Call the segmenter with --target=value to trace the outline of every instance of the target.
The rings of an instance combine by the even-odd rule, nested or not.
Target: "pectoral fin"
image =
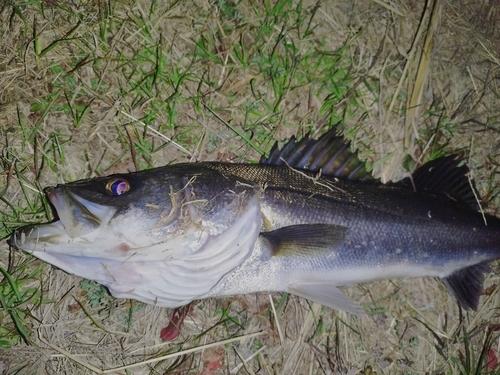
[[[265,232],[260,234],[268,243],[272,251],[273,256],[309,257],[330,251],[341,244],[345,239],[347,228],[343,226],[326,224],[303,224],[299,225],[294,225],[281,228],[269,232]]]
[[[335,286],[329,283],[307,282],[294,282],[289,285],[288,291],[291,293],[331,308],[345,311],[358,316],[363,316],[364,314],[357,303],[353,301],[339,289]]]
[[[317,256],[323,256],[327,253],[332,251],[343,243],[345,239],[347,231],[346,227],[338,225],[324,224],[304,224],[302,225],[294,225],[281,228],[260,234],[267,242],[272,252],[273,256],[303,258],[309,258]],[[359,316],[364,314],[357,304],[351,300],[339,289],[331,283],[323,281],[311,281],[296,281],[288,285],[288,291],[293,294],[303,297],[317,303],[336,309],[345,311]]]

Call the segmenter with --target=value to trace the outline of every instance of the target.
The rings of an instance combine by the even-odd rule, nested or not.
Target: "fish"
[[[55,211],[55,221],[22,227],[12,234],[10,241],[13,246],[71,274],[103,284],[114,297],[133,299],[157,306],[176,308],[196,300],[262,292],[287,292],[332,308],[363,316],[363,309],[342,291],[342,286],[382,279],[438,277],[463,309],[477,310],[485,274],[491,262],[500,258],[500,218],[482,212],[474,183],[468,177],[469,169],[460,156],[455,154],[434,159],[422,165],[409,176],[397,182],[383,183],[374,177],[347,140],[333,127],[317,140],[306,134],[300,141],[293,137],[281,148],[276,143],[269,154],[257,164],[211,162],[179,163],[142,171],[83,180],[46,188],[45,192]]]

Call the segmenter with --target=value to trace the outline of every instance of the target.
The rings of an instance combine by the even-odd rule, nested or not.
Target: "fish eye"
[[[109,195],[118,196],[123,194],[129,191],[130,189],[130,185],[126,180],[122,179],[111,179],[106,185],[106,191]]]

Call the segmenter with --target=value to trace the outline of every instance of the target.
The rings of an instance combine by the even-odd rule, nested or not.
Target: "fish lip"
[[[15,248],[20,249],[29,253],[33,253],[37,251],[45,251],[43,243],[51,243],[51,236],[57,243],[61,237],[68,237],[68,236],[60,220],[58,220],[53,222],[39,225],[30,225],[22,227],[14,231],[8,240],[9,245]]]

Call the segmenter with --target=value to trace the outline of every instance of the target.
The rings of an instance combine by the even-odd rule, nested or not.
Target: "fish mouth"
[[[62,186],[56,188],[50,187],[45,190],[46,194],[56,211],[60,221],[66,232],[70,238],[80,237],[93,231],[101,226],[103,216],[107,216],[105,211],[107,211],[108,207],[96,204],[84,199],[73,193],[66,187]]]
[[[55,210],[55,221],[49,223],[32,225],[20,228],[13,233],[11,241],[15,247],[28,251],[34,251],[41,246],[46,250],[46,246],[41,245],[61,243],[65,241],[70,242],[74,239],[79,237],[91,241],[96,237],[100,228],[108,223],[117,211],[116,207],[100,205],[85,199],[71,191],[65,186],[62,185],[57,187],[50,187],[44,190],[51,204]]]

